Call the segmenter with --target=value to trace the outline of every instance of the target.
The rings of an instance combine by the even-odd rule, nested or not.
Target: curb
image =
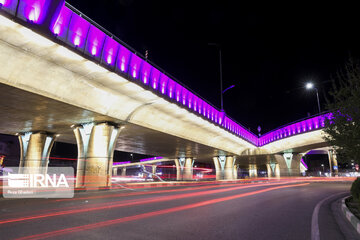
[[[352,213],[351,212],[347,207],[345,203],[345,199],[349,197],[346,197],[342,199],[342,202],[341,209],[345,216],[349,221],[351,224],[360,235],[360,220]]]

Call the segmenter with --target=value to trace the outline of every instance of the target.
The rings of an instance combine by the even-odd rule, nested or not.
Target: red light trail
[[[16,222],[21,222],[30,220],[50,217],[66,215],[79,213],[93,211],[98,211],[100,210],[116,208],[128,206],[132,206],[146,204],[157,202],[169,201],[174,200],[213,194],[227,192],[242,189],[257,187],[273,185],[282,185],[290,182],[285,182],[281,183],[276,183],[267,185],[263,184],[260,184],[241,186],[224,189],[209,190],[209,191],[191,193],[181,194],[170,196],[164,196],[160,197],[148,198],[136,201],[132,200],[121,201],[113,203],[109,203],[95,204],[86,208],[61,211],[44,214],[10,219],[0,221],[0,225]]]
[[[37,234],[18,238],[18,240],[41,239],[58,236],[66,234],[99,228],[121,223],[138,220],[170,213],[172,213],[205,206],[232,200],[244,197],[272,191],[279,189],[296,187],[308,185],[310,183],[303,183],[299,184],[280,186],[274,187],[260,190],[246,193],[239,194],[231,196],[214,199],[181,206],[150,212],[121,218],[99,222],[85,225],[68,228],[63,229],[50,232]]]

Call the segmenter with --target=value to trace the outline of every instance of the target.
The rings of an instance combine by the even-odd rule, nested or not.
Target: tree
[[[325,140],[329,142],[331,146],[335,146],[335,149],[338,156],[338,160],[343,162],[353,160],[360,164],[360,67],[359,63],[350,59],[343,69],[337,73],[336,77],[333,80],[332,89],[329,93],[330,99],[327,99],[327,109],[331,112],[329,118],[325,120],[325,127],[324,131],[326,132]]]

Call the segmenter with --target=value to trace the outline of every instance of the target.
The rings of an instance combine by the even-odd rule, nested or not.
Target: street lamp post
[[[222,71],[222,53],[220,45],[215,43],[208,43],[209,46],[217,46],[219,49],[219,61],[220,77],[220,92],[221,94],[220,93],[221,101],[221,111],[223,111],[223,88]],[[227,89],[224,91],[225,92]]]
[[[323,169],[323,174],[325,174],[324,168],[324,164],[321,164],[321,165]]]
[[[315,89],[316,91],[317,100],[319,115],[321,112],[319,97],[318,90],[315,86],[314,88],[314,84],[310,82],[306,84],[306,89]]]

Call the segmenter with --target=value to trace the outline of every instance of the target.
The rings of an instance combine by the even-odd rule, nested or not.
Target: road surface
[[[189,184],[182,186],[123,189],[105,191],[77,193],[74,199],[0,199],[0,239],[132,239],[169,240],[182,239],[186,240],[197,239],[215,240],[224,239],[277,239],[312,239],[312,231],[318,227],[321,239],[350,239],[358,236],[344,231],[339,214],[334,207],[337,200],[349,194],[350,182],[313,182],[282,180],[270,182],[238,183],[213,182]],[[324,198],[329,198],[319,206],[317,226],[314,226],[314,209]]]

